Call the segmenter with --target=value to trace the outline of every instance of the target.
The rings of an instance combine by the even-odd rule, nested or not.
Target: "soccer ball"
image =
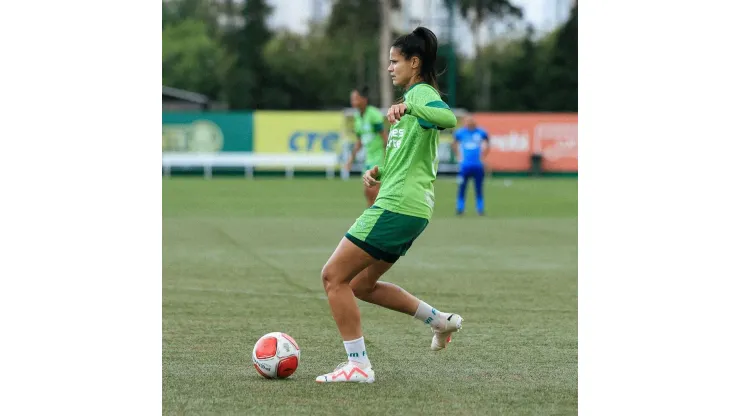
[[[300,350],[298,345],[292,337],[287,334],[279,332],[271,332],[261,337],[256,343],[253,350],[252,358],[254,366],[258,373],[264,377],[270,379],[282,379],[290,377],[296,370],[299,364],[300,356]]]

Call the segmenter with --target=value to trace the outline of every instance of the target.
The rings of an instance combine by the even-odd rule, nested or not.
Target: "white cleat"
[[[463,319],[460,315],[454,314],[449,314],[438,327],[430,326],[434,334],[431,345],[431,349],[434,351],[438,351],[444,349],[451,340],[451,334],[460,330],[462,326]]]
[[[374,371],[370,365],[366,368],[362,368],[355,363],[350,362],[340,364],[332,373],[330,373],[316,377],[316,382],[321,383],[345,382],[366,383],[373,383],[375,379]]]

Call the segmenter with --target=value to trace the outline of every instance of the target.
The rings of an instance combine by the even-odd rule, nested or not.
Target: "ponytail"
[[[417,27],[414,31],[409,34],[403,35],[396,39],[392,46],[399,49],[400,52],[407,60],[416,55],[421,61],[420,75],[425,83],[430,85],[437,90],[439,90],[435,68],[438,45],[437,37],[432,31],[425,27]]]
[[[436,35],[430,30],[424,27],[417,27],[412,33],[423,41],[424,46],[421,58],[422,62],[421,75],[425,82],[429,84],[438,90],[437,75],[435,71],[435,66],[437,55],[438,43]]]

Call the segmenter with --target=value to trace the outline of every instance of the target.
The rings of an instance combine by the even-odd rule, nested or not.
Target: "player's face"
[[[476,127],[475,120],[471,117],[467,117],[465,124],[467,128],[471,130],[475,128]]]
[[[366,98],[362,97],[357,91],[352,91],[350,99],[351,105],[352,107],[356,109],[360,109],[364,108],[367,104],[367,102]]]
[[[418,57],[413,57],[410,59],[406,59],[400,52],[399,48],[392,47],[390,51],[390,64],[388,68],[388,71],[390,75],[394,86],[402,86],[407,87],[420,66],[420,61]]]

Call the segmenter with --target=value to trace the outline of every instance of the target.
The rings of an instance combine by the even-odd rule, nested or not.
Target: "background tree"
[[[223,45],[219,44],[218,40],[209,35],[207,25],[202,21],[188,19],[165,25],[162,34],[162,84],[187,90],[197,91],[214,98],[222,98],[222,87],[226,76],[226,72],[230,65],[228,55]]]
[[[231,26],[227,31],[225,38],[229,50],[233,56],[233,66],[229,70],[225,85],[229,106],[233,109],[260,109],[269,107],[269,101],[265,93],[265,87],[271,83],[270,71],[265,62],[263,51],[265,46],[271,38],[272,34],[267,25],[267,20],[271,14],[273,8],[267,4],[266,0],[248,0],[241,6],[240,15],[241,24]]]
[[[371,87],[373,102],[385,107],[402,92],[393,90],[386,71],[390,44],[397,33],[392,33],[390,18],[400,5],[397,0],[335,0],[330,15],[325,21],[313,23],[305,36],[283,31],[275,33],[266,26],[272,11],[266,0],[163,0],[162,62],[163,84],[198,92],[228,103],[231,109],[296,109],[315,110],[344,108],[348,106],[349,90],[364,82]],[[567,22],[550,33],[537,35],[531,28],[523,36],[503,38],[484,46],[476,36],[475,57],[456,55],[456,106],[475,111],[577,111],[577,6],[573,6]],[[467,18],[475,36],[488,23],[519,19],[522,11],[503,0],[444,0]],[[449,59],[454,50],[442,30],[436,71],[443,73],[451,70]],[[439,80],[444,100],[451,86],[448,75],[441,75]]]
[[[480,80],[478,86],[482,94],[477,94],[477,103],[476,108],[484,108],[490,105],[491,99],[490,94],[492,78],[491,72],[485,70],[486,63],[481,55],[481,51],[483,46],[480,37],[480,31],[484,23],[492,19],[495,21],[503,21],[509,18],[521,19],[523,14],[520,8],[511,4],[508,0],[453,0],[457,1],[461,14],[468,21],[473,37],[473,41],[475,53],[475,60],[477,72],[480,76],[475,79],[476,81]]]

